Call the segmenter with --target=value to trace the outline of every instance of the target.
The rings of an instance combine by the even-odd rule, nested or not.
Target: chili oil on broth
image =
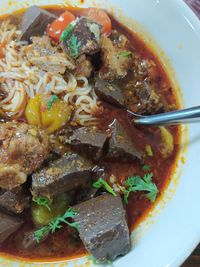
[[[155,156],[147,158],[145,164],[149,165],[154,175],[153,181],[156,183],[159,191],[159,197],[164,192],[175,170],[177,160],[180,148],[181,127],[177,126],[173,126],[169,127],[174,139],[174,150],[172,155],[166,159],[162,159],[159,152],[158,143],[159,133],[157,128],[151,127],[147,128],[143,127],[133,127],[127,117],[126,113],[107,104],[103,104],[104,108],[104,115],[98,117],[99,128],[105,130],[112,122],[115,117],[125,128],[129,136],[134,142],[138,144],[138,147],[145,151],[145,144],[149,144],[152,148]],[[1,249],[1,253],[7,256],[17,257],[28,260],[50,260],[48,261],[66,259],[78,257],[86,254],[86,250],[78,237],[74,238],[74,230],[67,227],[64,227],[52,235],[49,235],[47,239],[39,245],[30,250],[25,250],[21,248],[21,244],[24,233],[34,229],[34,225],[31,219],[30,209],[22,215],[25,222],[20,229],[8,238]],[[179,102],[173,90],[169,79],[159,59],[152,51],[142,40],[139,36],[133,33],[111,16],[113,27],[126,36],[131,42],[136,52],[143,58],[149,59],[155,62],[157,72],[159,77],[156,88],[170,106],[172,104],[179,109]],[[146,217],[154,205],[140,193],[135,193],[130,195],[129,202],[126,208],[128,216],[129,229],[132,230]],[[117,162],[113,163],[102,160],[101,163],[108,169],[108,176],[115,175],[120,182],[135,174],[144,175],[140,164],[136,162],[128,163]],[[15,24],[19,25],[23,14],[25,10],[19,10],[12,15],[0,17],[1,20],[10,17]],[[58,15],[65,11],[67,7],[55,6],[45,6],[46,9]],[[69,10],[75,14],[79,9],[70,7]],[[126,78],[131,80],[131,77]]]

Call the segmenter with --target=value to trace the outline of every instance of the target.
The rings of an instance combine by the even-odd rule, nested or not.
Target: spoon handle
[[[173,125],[189,123],[200,122],[200,106],[198,106],[192,108],[174,111],[160,114],[147,116],[138,116],[134,118],[134,124],[151,125]]]

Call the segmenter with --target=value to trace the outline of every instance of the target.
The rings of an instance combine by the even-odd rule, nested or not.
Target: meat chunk
[[[23,221],[19,218],[18,217],[9,215],[4,212],[0,210],[0,244],[1,244],[12,234],[22,225]]]
[[[81,55],[76,61],[76,66],[77,66],[75,71],[74,73],[76,77],[84,77],[88,78],[90,77],[93,70],[93,67],[91,62],[89,58],[85,55]]]
[[[47,25],[57,18],[55,15],[45,10],[40,8],[37,6],[31,6],[25,13],[23,17],[21,28],[22,33],[20,39],[23,41],[29,41],[32,36],[39,36],[43,35],[46,29]]]
[[[113,80],[122,78],[126,76],[131,64],[131,53],[127,53],[126,42],[123,40],[127,38],[122,35],[118,42],[114,42],[109,38],[105,36],[102,36],[101,40],[102,58],[103,65],[99,72],[99,76],[101,79],[108,80]],[[121,42],[124,45],[120,45]]]
[[[65,52],[73,58],[78,58],[80,55],[85,54],[93,55],[94,54],[100,50],[100,26],[96,23],[85,17],[79,17],[70,25],[72,29],[65,40],[62,42],[62,46]]]
[[[137,87],[135,89],[135,93],[137,105],[137,112],[140,114],[153,114],[161,112],[165,110],[166,109],[164,103],[161,98],[159,94],[158,94],[153,86],[153,85],[150,84],[146,82],[142,83],[138,83]]]
[[[126,133],[121,124],[115,119],[111,126],[112,132],[111,136],[109,140],[109,147],[108,154],[105,156],[110,159],[117,159],[126,162],[132,161],[136,159],[142,160],[142,154],[134,145],[132,141]]]
[[[0,207],[10,212],[16,213],[17,214],[22,213],[28,206],[29,208],[30,201],[30,197],[25,190],[21,187],[19,187],[12,190],[13,191],[1,190],[0,193]]]
[[[75,153],[70,152],[59,159],[51,162],[45,167],[44,167],[37,172],[32,175],[32,192],[34,196],[40,196],[38,195],[50,197],[61,192],[66,192],[76,188],[80,186],[86,186],[91,181],[93,164],[89,161]]]
[[[8,122],[6,123],[1,123],[0,126],[0,187],[7,190],[11,190],[16,187],[25,182],[27,175],[31,174],[35,170],[39,168],[48,155],[50,150],[48,138],[44,131],[37,128],[24,123],[12,122]]]
[[[47,71],[56,74],[61,73],[59,74],[64,74],[66,70],[67,69],[71,70],[75,69],[75,64],[71,58],[68,58],[66,54],[58,49],[58,47],[56,47],[52,46],[50,38],[47,36],[44,36],[40,37],[33,37],[32,40],[32,44],[24,47],[24,52],[26,55],[31,64],[35,65],[36,66],[45,71]]]
[[[103,154],[107,139],[108,139],[108,135],[106,133],[100,132],[97,129],[83,127],[78,129],[74,130],[73,134],[70,138],[69,140],[71,145],[79,151],[90,156],[94,159],[99,159]]]
[[[121,107],[123,107],[125,103],[124,97],[122,92],[119,86],[115,83],[107,81],[102,80],[98,78],[96,78],[95,87],[95,92],[98,97],[102,100],[111,104]]]
[[[91,253],[96,259],[100,261],[113,260],[118,256],[126,254],[130,249],[130,244],[129,231],[126,220],[126,213],[123,206],[120,196],[113,197],[109,194],[105,194],[98,197],[89,200],[73,207],[78,213],[74,220],[79,223],[79,234],[81,239],[89,253]]]

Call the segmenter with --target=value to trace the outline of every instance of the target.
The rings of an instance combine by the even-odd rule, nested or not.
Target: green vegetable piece
[[[93,183],[93,187],[99,189],[99,188],[103,188],[108,191],[108,192],[114,196],[117,196],[116,192],[115,192],[111,186],[102,178],[99,178],[98,181],[97,181]]]
[[[128,178],[125,182],[126,189],[124,195],[124,200],[127,205],[128,203],[129,194],[132,192],[142,191],[146,191],[147,192],[146,197],[152,202],[154,202],[157,196],[158,192],[157,186],[152,181],[153,173],[146,173],[143,178],[139,176],[135,176]]]
[[[60,37],[60,41],[65,41],[70,37],[71,33],[74,28],[74,25],[70,24],[69,24],[62,33]]]
[[[78,57],[79,49],[81,45],[81,42],[78,42],[78,40],[77,36],[76,36],[73,34],[70,39],[70,43],[69,46],[71,50],[72,57],[76,59]]]
[[[131,56],[132,54],[132,52],[130,51],[123,51],[119,53],[119,56],[122,57],[127,58]]]
[[[71,222],[67,219],[72,219],[76,217],[78,213],[73,208],[69,208],[62,216],[58,216],[51,220],[48,225],[46,225],[39,229],[34,233],[36,241],[39,243],[44,237],[50,233],[52,234],[57,230],[61,228],[62,228],[64,223],[76,229],[78,229],[79,226],[77,222]]]
[[[94,256],[90,255],[89,254],[88,258],[91,262],[92,261],[93,264],[96,265],[103,265],[101,264],[106,265],[111,265],[112,267],[113,263],[113,262],[109,260],[105,260],[103,261],[97,260]]]
[[[49,199],[49,198],[42,196],[40,197],[33,197],[33,201],[38,205],[46,207],[50,212],[51,210],[50,205],[52,201],[52,200]]]
[[[145,170],[145,172],[150,170],[150,166],[146,164],[145,165],[144,164],[142,168],[144,172]]]
[[[40,229],[35,231],[34,234],[36,242],[38,243],[45,237],[49,234],[50,230],[48,226],[45,226],[41,228]]]
[[[146,152],[149,157],[153,157],[153,151],[151,146],[150,145],[146,145],[146,149],[145,147],[146,151]]]
[[[49,204],[49,209],[46,208],[46,206],[35,203],[37,202],[32,203],[32,217],[35,224],[40,225],[45,225],[49,223],[52,219],[62,214],[68,207],[68,200],[67,195],[63,193],[55,197]]]
[[[47,109],[50,110],[54,102],[59,99],[56,95],[52,95],[50,99],[47,104]]]

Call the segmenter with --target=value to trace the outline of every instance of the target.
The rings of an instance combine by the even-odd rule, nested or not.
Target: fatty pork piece
[[[0,245],[12,234],[22,225],[23,222],[24,221],[16,216],[9,215],[6,213],[0,210]]]
[[[73,133],[69,140],[70,145],[78,151],[83,152],[81,153],[87,154],[88,158],[92,156],[93,159],[98,159],[103,156],[105,149],[107,139],[108,141],[108,137],[107,133],[101,132],[97,130],[92,128],[82,127],[83,128],[75,129]]]
[[[96,53],[100,50],[100,32],[101,30],[99,25],[93,21],[88,18],[84,17],[79,17],[73,22],[69,25],[73,28],[72,29],[68,34],[64,41],[63,39],[62,46],[64,51],[73,58],[77,58],[81,55],[85,54],[88,55],[92,55]]]
[[[88,160],[82,157],[75,153],[71,153],[66,154],[59,159],[51,162],[46,166],[42,168],[37,172],[32,175],[32,194],[35,196],[43,196],[50,197],[54,195],[62,192],[66,192],[81,186],[83,187],[88,185],[91,181],[92,177],[92,172],[93,164]]]
[[[31,7],[27,9],[27,10],[24,14],[22,22],[21,27],[22,34],[21,35],[20,40],[25,41],[29,41],[32,36],[39,36],[43,35],[49,23],[50,23],[57,18],[57,16],[37,6],[31,6]]]
[[[131,65],[131,53],[126,55],[127,51],[127,47],[128,41],[126,37],[122,35],[120,35],[118,39],[118,41],[114,41],[109,38],[105,36],[101,36],[101,47],[102,61],[103,65],[99,72],[99,75],[100,79],[107,80],[111,80],[111,81],[123,78],[126,76]]]
[[[0,207],[3,209],[13,213],[18,214],[22,213],[25,209],[29,207],[30,201],[30,196],[23,187],[17,187],[19,188],[14,188],[14,189],[10,191],[1,189],[0,192]]]
[[[111,126],[110,127],[112,132],[109,141],[109,149],[106,158],[113,160],[113,159],[120,160],[124,162],[130,162],[136,159],[141,160],[142,160],[142,152],[137,149],[133,143],[133,142],[129,137],[125,131],[122,125],[115,119]]]
[[[64,74],[66,70],[66,69],[73,70],[75,69],[75,64],[71,58],[67,57],[67,56],[64,52],[63,53],[61,48],[53,46],[49,37],[48,36],[44,36],[40,37],[34,37],[31,39],[33,43],[23,48],[26,55],[31,64],[32,64],[38,67],[42,70],[50,72],[54,74]]]
[[[104,194],[100,196],[81,203],[73,207],[77,210],[78,214],[74,219],[79,225],[78,231],[81,239],[89,253],[90,253],[98,260],[103,262],[107,260],[113,260],[121,255],[125,255],[130,249],[130,245],[129,230],[127,224],[126,217],[126,213],[122,203],[121,197],[119,196],[114,197],[109,194]]]
[[[0,126],[0,187],[7,190],[11,190],[19,186],[25,182],[28,175],[39,168],[47,157],[50,151],[49,143],[48,138],[44,131],[39,129],[34,126],[31,126],[25,123],[13,122],[9,122],[5,123],[1,123]]]
[[[96,94],[101,100],[106,102],[117,106],[122,107],[125,105],[125,100],[121,89],[116,83],[103,80],[99,79],[101,78],[96,77],[95,82],[95,87],[94,89]]]

